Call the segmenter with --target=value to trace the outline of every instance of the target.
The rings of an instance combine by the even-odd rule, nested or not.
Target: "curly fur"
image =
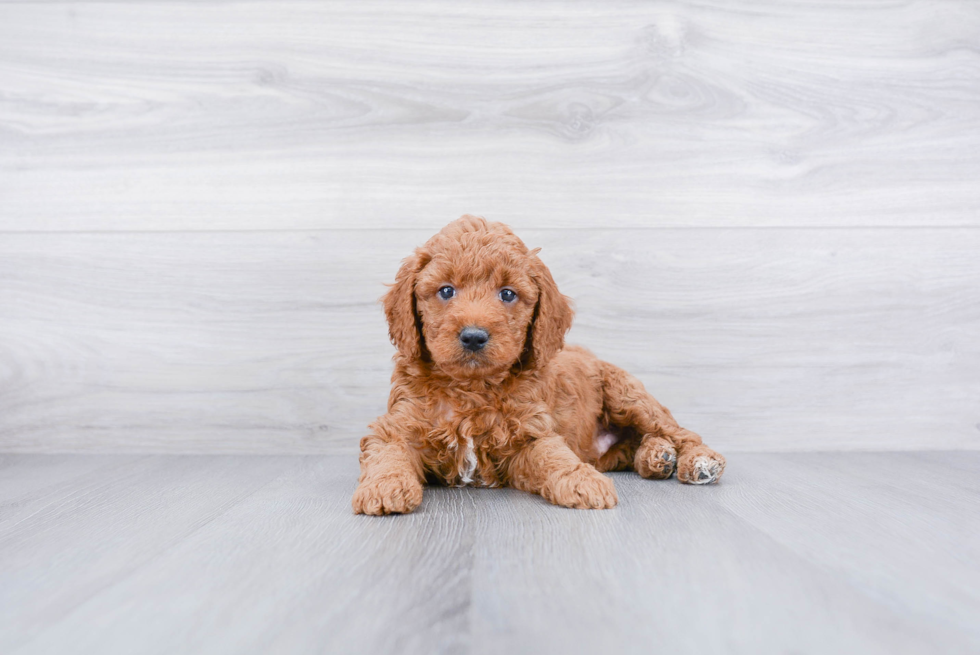
[[[391,339],[397,350],[387,413],[370,425],[371,433],[361,440],[361,476],[352,502],[355,513],[379,514],[412,512],[422,501],[423,484],[509,486],[539,494],[554,504],[577,508],[611,508],[618,502],[613,481],[600,472],[633,469],[646,478],[664,479],[676,472],[680,482],[699,484],[717,482],[724,469],[726,459],[703,444],[700,436],[681,427],[632,375],[597,358],[582,347],[563,346],[574,313],[543,262],[506,225],[467,215],[448,225],[404,261],[383,301]],[[476,326],[490,333],[486,346],[475,354],[461,347],[460,330]],[[498,295],[503,286],[515,291],[518,299],[506,304]],[[457,294],[446,301],[437,292],[451,284]]]

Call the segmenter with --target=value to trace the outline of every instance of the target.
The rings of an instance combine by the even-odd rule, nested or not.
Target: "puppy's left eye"
[[[439,289],[439,295],[442,299],[446,300],[450,299],[455,296],[455,291],[454,287],[448,285]]]
[[[506,303],[510,303],[514,302],[517,298],[517,294],[511,289],[504,288],[499,292],[499,296],[502,301]]]

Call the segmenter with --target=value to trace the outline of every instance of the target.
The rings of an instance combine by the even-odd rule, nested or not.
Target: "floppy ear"
[[[536,255],[539,249],[530,252],[531,276],[538,286],[539,295],[526,340],[523,362],[526,367],[542,367],[563,347],[565,334],[571,325],[573,316],[570,300],[560,293],[549,270]]]
[[[415,288],[417,275],[429,260],[429,256],[417,250],[413,255],[405,259],[396,276],[396,281],[383,298],[383,304],[389,327],[389,335],[392,342],[402,355],[409,358],[428,360],[429,356],[422,335],[422,323],[416,309]]]

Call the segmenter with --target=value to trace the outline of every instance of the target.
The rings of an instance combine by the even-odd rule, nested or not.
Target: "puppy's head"
[[[404,261],[394,284],[383,300],[392,341],[403,356],[433,363],[453,378],[478,378],[503,372],[518,364],[524,370],[542,366],[562,347],[565,333],[571,325],[572,312],[568,299],[560,293],[549,271],[533,251],[529,251],[520,239],[502,224],[467,215],[448,225]]]

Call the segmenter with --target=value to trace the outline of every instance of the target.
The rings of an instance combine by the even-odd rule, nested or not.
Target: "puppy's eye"
[[[517,294],[511,289],[506,288],[499,291],[499,296],[502,301],[506,303],[510,303],[514,302],[517,298]]]
[[[448,285],[439,289],[438,293],[441,298],[446,300],[450,299],[455,296],[455,291],[454,287]]]

